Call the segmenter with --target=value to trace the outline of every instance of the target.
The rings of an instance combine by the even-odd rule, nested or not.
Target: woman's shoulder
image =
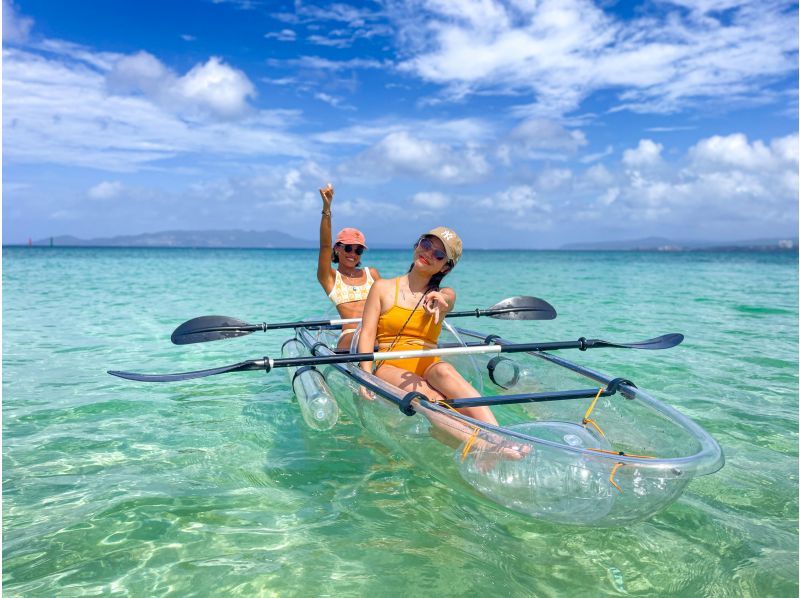
[[[380,273],[377,269],[372,267],[368,267],[367,269],[373,278],[373,279],[377,281],[377,280],[381,279]]]
[[[394,287],[394,278],[390,279],[380,278],[375,280],[372,288],[376,288],[380,291],[387,289],[391,286]]]

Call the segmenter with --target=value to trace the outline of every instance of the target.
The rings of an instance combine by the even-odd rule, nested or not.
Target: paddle
[[[304,327],[309,328],[347,324],[360,322],[360,318],[273,323],[250,324],[232,317],[211,315],[194,318],[182,324],[173,331],[171,339],[174,344],[180,345],[204,342],[244,336],[256,331],[266,331],[270,329],[280,329]],[[529,296],[520,296],[506,299],[485,310],[479,309],[449,313],[446,318],[465,317],[480,317],[484,316],[507,320],[550,320],[556,317],[556,310],[547,301]]]
[[[117,371],[111,371],[107,373],[121,378],[145,382],[167,382],[194,379],[235,371],[264,370],[268,372],[273,368],[309,366],[337,363],[349,363],[438,356],[490,353],[508,353],[555,350],[573,348],[584,350],[597,347],[644,349],[666,349],[677,345],[684,339],[683,335],[674,333],[639,342],[629,343],[614,343],[598,339],[587,339],[583,338],[573,341],[542,343],[524,343],[482,344],[470,346],[438,348],[438,349],[348,354],[273,359],[268,357],[205,370],[171,374],[145,374]]]

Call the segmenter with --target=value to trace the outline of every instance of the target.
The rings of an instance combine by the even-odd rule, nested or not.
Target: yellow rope
[[[599,432],[602,437],[605,437],[605,434],[599,426],[594,420],[589,418],[589,416],[594,408],[602,393],[604,389],[600,387],[594,399],[587,410],[582,421],[585,428],[587,424],[590,424]]]
[[[474,427],[472,433],[466,442],[464,447],[462,451],[461,459],[462,463],[466,458],[473,445],[475,442],[480,431],[480,428]]]
[[[622,451],[617,451],[595,448],[587,448],[587,450],[601,453],[638,458],[651,459],[657,458],[655,456],[631,454],[626,453]],[[616,462],[609,476],[609,481],[619,492],[623,491],[613,478],[619,468],[625,465],[623,462]]]
[[[615,482],[614,478],[615,472],[616,474],[617,469],[624,465],[623,463],[617,462],[612,469],[611,473],[609,477],[609,481],[621,494],[622,490],[619,485]]]

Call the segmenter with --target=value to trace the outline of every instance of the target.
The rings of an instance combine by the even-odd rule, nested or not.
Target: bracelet
[[[329,210],[324,210],[324,208],[321,212],[322,215],[327,216],[331,216],[331,211]]]

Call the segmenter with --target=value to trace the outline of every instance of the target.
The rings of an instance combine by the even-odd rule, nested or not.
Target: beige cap
[[[453,230],[446,227],[437,227],[426,233],[426,236],[433,236],[437,238],[443,243],[448,259],[452,261],[454,265],[457,264],[462,254],[462,242],[459,236]]]

